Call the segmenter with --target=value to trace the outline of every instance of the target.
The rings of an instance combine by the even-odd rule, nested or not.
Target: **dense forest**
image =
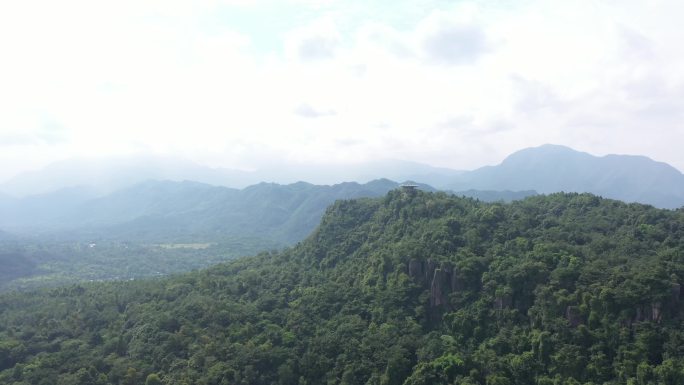
[[[599,198],[589,194],[551,194],[509,203],[489,203],[437,193],[392,190],[385,197],[338,201],[328,208],[318,228],[307,239],[287,250],[238,259],[203,271],[143,281],[81,284],[27,293],[12,292],[0,295],[0,383],[13,385],[84,384],[199,384],[204,385],[245,384],[475,384],[490,385],[523,384],[684,384],[684,296],[681,289],[684,278],[684,210],[671,211]]]
[[[25,239],[0,242],[0,292],[8,290],[29,290],[42,287],[52,287],[81,282],[116,280],[132,280],[141,278],[162,276],[204,268],[242,256],[253,255],[264,250],[273,250],[279,248],[280,244],[265,239],[264,238],[219,238],[215,242],[173,243],[150,243],[95,240],[91,242],[44,239]]]

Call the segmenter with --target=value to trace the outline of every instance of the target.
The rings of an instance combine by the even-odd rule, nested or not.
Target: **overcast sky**
[[[254,168],[276,161],[339,163],[383,159],[404,159],[461,170],[497,163],[514,150],[546,143],[562,144],[595,154],[642,154],[684,170],[684,26],[684,2],[679,0],[467,1],[204,0],[32,1],[1,1],[0,7],[0,178],[59,159],[82,156],[151,153],[180,155],[212,166]]]

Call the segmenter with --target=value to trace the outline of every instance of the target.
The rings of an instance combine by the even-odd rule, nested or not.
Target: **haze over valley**
[[[465,171],[442,169],[406,162],[380,162],[367,167],[351,168],[344,173],[291,169],[287,173],[271,170],[237,173],[167,158],[147,158],[142,167],[134,167],[134,160],[92,164],[80,162],[62,162],[42,170],[20,175],[0,186],[6,195],[0,200],[0,227],[8,244],[14,243],[17,260],[10,264],[3,280],[6,287],[29,287],[84,280],[134,278],[163,275],[208,266],[215,262],[295,244],[302,240],[316,228],[327,207],[339,199],[383,196],[403,183],[417,183],[423,191],[443,191],[488,202],[520,200],[530,196],[560,192],[588,192],[608,198],[669,208],[684,207],[684,175],[671,166],[640,156],[615,155],[597,157],[555,144],[520,150],[505,158],[501,164]],[[285,184],[263,182],[242,188],[227,187],[247,185],[257,176],[286,183],[299,173],[313,178],[344,178],[352,175],[362,181],[386,174],[397,176],[398,182],[382,178],[363,183],[345,182],[329,185],[300,182]],[[49,250],[56,245],[65,253],[76,254],[79,268],[73,270],[74,258],[53,255]],[[37,251],[26,253],[24,243],[47,243]],[[163,260],[167,255],[163,268],[150,267]],[[9,195],[23,190],[24,196]],[[133,266],[122,270],[121,263]]]

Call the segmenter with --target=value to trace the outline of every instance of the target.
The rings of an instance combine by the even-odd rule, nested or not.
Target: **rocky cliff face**
[[[664,314],[668,314],[673,317],[682,317],[682,293],[683,287],[677,282],[671,284],[671,294],[669,300],[662,302],[656,302],[648,303],[635,307],[631,316],[622,320],[621,325],[625,327],[631,327],[637,323],[646,322],[652,322],[659,323],[662,321]],[[565,313],[565,317],[571,327],[576,327],[585,323],[585,317],[576,306],[568,306]]]
[[[438,307],[442,306],[449,307],[449,294],[458,291],[460,288],[459,281],[455,269],[450,264],[443,264],[430,259],[423,261],[411,259],[408,264],[407,268],[409,277],[422,286],[430,290],[429,302],[431,307]]]
[[[451,303],[448,296],[463,289],[456,270],[451,264],[438,262],[432,259],[424,261],[416,259],[410,259],[407,265],[407,273],[412,280],[429,291],[429,303],[431,308],[451,308]],[[632,317],[624,320],[623,325],[630,326],[642,322],[653,322],[660,323],[665,313],[680,317],[683,310],[684,287],[678,283],[672,283],[670,299],[665,301],[649,303],[636,307]],[[578,306],[566,306],[565,317],[572,328],[586,323],[586,314],[582,314]],[[511,295],[506,293],[495,296],[493,305],[494,309],[499,310],[507,309],[513,307],[513,299]]]
[[[578,307],[574,306],[568,306],[566,309],[565,315],[566,319],[570,325],[572,327],[576,327],[584,323],[582,315]]]
[[[664,313],[668,313],[671,316],[677,317],[681,316],[682,306],[682,288],[681,284],[675,282],[671,284],[671,294],[669,300],[662,302],[656,302],[645,304],[636,308],[634,317],[631,321],[631,323],[636,323],[648,321],[659,323],[661,322]]]
[[[435,307],[444,305],[446,306],[449,304],[448,299],[448,295],[451,290],[449,283],[450,282],[451,274],[446,268],[437,268],[434,272],[430,290],[430,306]]]
[[[420,261],[413,259],[409,261],[408,270],[408,276],[415,280],[422,280],[424,277],[423,267],[423,263]]]

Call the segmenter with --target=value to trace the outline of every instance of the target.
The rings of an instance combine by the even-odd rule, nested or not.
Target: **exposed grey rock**
[[[497,310],[501,310],[509,308],[512,306],[512,297],[508,294],[503,294],[505,295],[497,296],[495,299],[494,303],[495,307]]]
[[[423,262],[414,259],[410,259],[408,266],[408,273],[409,277],[418,282],[424,282]]]
[[[458,292],[464,290],[463,283],[458,277],[457,270],[456,271],[455,267],[451,273],[451,288],[453,292]]]
[[[450,274],[443,269],[439,268],[434,270],[434,274],[431,285],[430,298],[430,306],[435,307],[448,304],[447,296],[449,292],[450,278]]]
[[[681,297],[681,285],[678,283],[672,283],[671,287],[671,291],[672,299],[675,301],[679,301]]]
[[[566,319],[569,323],[571,327],[576,327],[581,324],[583,323],[582,317],[578,307],[574,306],[567,306],[565,314]]]
[[[642,322],[646,320],[647,318],[645,313],[642,307],[637,307],[636,310],[636,314],[634,320],[635,323]]]
[[[634,323],[649,321],[660,323],[662,319],[662,304],[658,302],[647,305],[636,307],[636,314],[634,318]]]
[[[660,322],[662,318],[662,307],[660,303],[654,303],[652,304],[651,305],[651,321],[655,322],[660,323]]]
[[[434,260],[430,259],[428,259],[426,264],[425,273],[425,281],[430,283],[434,276],[435,269],[437,268],[437,264]]]

